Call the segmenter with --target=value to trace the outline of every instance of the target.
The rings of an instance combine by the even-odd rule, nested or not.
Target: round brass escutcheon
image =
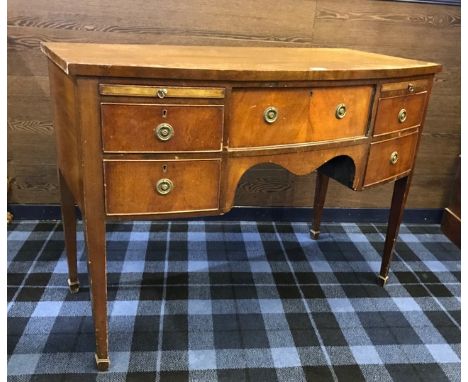
[[[415,90],[414,84],[410,83],[408,85],[408,91],[411,93],[413,93]]]
[[[273,106],[269,106],[271,107],[267,107],[264,112],[264,118],[265,122],[272,124],[273,123],[277,120],[278,116],[278,109]]]
[[[345,104],[343,102],[336,107],[336,110],[335,115],[337,119],[341,119],[345,117],[347,110],[347,108]]]
[[[407,113],[406,108],[405,110],[404,108],[400,110],[398,115],[398,119],[400,123],[402,123],[406,121],[407,117]]]
[[[162,141],[167,141],[171,139],[174,135],[174,130],[172,126],[170,124],[166,123],[161,123],[154,129],[154,133],[157,138]]]
[[[160,98],[165,98],[167,94],[167,89],[163,88],[161,88],[157,90],[157,96]]]
[[[158,181],[156,185],[156,191],[161,195],[166,195],[170,193],[173,189],[174,187],[173,183],[170,179],[164,178],[163,178],[159,180]]]
[[[391,153],[390,158],[390,162],[393,166],[394,165],[397,163],[399,157],[398,152],[395,151]]]

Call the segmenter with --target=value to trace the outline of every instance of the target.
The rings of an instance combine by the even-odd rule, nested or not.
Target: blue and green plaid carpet
[[[8,226],[8,381],[268,381],[294,382],[299,381],[460,381],[460,252],[435,225],[402,225],[389,280],[385,290],[376,285],[386,226],[370,224],[324,224],[319,241],[311,241],[306,223],[214,222],[200,221],[108,223],[108,276],[111,367],[108,373],[97,373],[94,363],[94,339],[81,224],[78,236],[79,263],[81,290],[73,296],[68,290],[62,227],[59,222],[22,221]]]

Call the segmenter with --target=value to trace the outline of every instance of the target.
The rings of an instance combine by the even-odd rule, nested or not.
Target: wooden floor
[[[460,7],[374,0],[327,1],[323,0],[285,0],[280,2],[239,0],[157,1],[133,1],[131,6],[125,0],[77,1],[40,0],[34,1],[17,0],[9,2],[8,17],[8,176],[14,178],[9,201],[13,203],[59,203],[55,161],[55,148],[51,118],[46,60],[39,50],[40,41],[63,41],[117,43],[141,43],[225,45],[345,47],[442,63],[445,69],[436,78],[408,203],[410,208],[443,208],[448,204],[460,146]],[[297,177],[278,167],[262,165],[249,171],[240,183],[235,205],[278,206],[312,206],[315,175]],[[359,193],[353,192],[331,183],[327,207],[389,207],[391,195],[391,185]]]

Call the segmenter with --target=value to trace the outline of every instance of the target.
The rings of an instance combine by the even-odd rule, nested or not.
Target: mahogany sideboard
[[[96,360],[99,371],[109,367],[106,280],[105,224],[108,219],[162,219],[224,214],[231,209],[239,180],[247,170],[260,163],[275,163],[300,176],[318,170],[311,237],[317,239],[329,177],[358,192],[388,182],[395,182],[379,280],[382,286],[387,281],[392,253],[403,213],[434,76],[442,67],[438,64],[345,49],[323,48],[224,47],[59,43],[44,43],[41,49],[49,59],[49,75],[54,117],[65,242],[69,272],[69,288],[75,293],[79,287],[77,272],[75,203],[82,211],[87,249],[87,260],[96,342]]]

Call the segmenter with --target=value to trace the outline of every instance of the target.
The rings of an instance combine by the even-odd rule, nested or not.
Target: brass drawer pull
[[[399,156],[397,151],[395,151],[391,153],[390,158],[390,163],[393,165],[395,165],[398,161]]]
[[[398,119],[400,123],[404,123],[406,121],[407,117],[407,113],[406,108],[405,110],[404,108],[400,110],[398,115]]]
[[[408,92],[410,93],[414,93],[415,89],[415,87],[413,83],[409,83],[408,86]]]
[[[336,107],[336,110],[335,115],[337,119],[342,119],[345,117],[347,110],[347,108],[345,104],[343,102]]]
[[[166,123],[161,123],[154,129],[154,133],[157,138],[161,141],[167,141],[171,139],[174,135],[174,130],[172,126],[170,124]]]
[[[269,106],[271,107],[267,107],[264,112],[264,121],[270,124],[274,123],[277,120],[278,116],[278,109],[273,106]]]
[[[157,90],[157,96],[162,99],[163,98],[165,98],[168,92],[167,89],[163,88],[161,88]]]
[[[164,178],[163,178],[159,180],[156,185],[156,191],[161,195],[166,195],[170,193],[172,191],[174,187],[173,183],[170,179]]]

